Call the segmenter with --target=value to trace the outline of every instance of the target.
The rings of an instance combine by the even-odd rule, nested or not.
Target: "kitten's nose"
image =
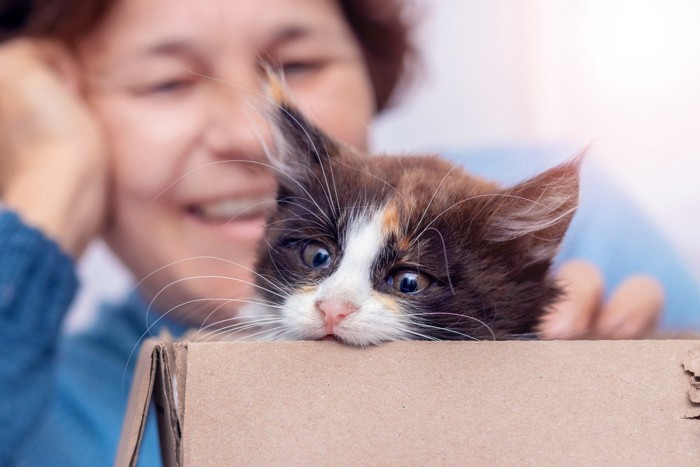
[[[340,323],[343,320],[349,315],[356,311],[359,307],[355,304],[330,300],[324,300],[317,303],[317,307],[319,310],[324,321],[326,330],[327,330],[328,334],[333,334],[335,329]]]

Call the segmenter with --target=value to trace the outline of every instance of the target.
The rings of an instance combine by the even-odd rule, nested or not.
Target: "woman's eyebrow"
[[[155,42],[146,46],[136,53],[135,58],[139,62],[156,58],[170,58],[184,61],[194,66],[204,66],[204,55],[201,49],[192,41],[185,38],[173,38]]]
[[[281,27],[275,31],[267,42],[267,48],[273,48],[278,47],[284,44],[318,34],[318,31],[312,28],[302,25],[298,25],[286,25]]]
[[[153,56],[159,56],[163,55],[168,56],[196,56],[197,51],[195,46],[188,41],[179,39],[174,39],[172,40],[168,40],[156,43],[141,50],[139,55],[148,57]]]

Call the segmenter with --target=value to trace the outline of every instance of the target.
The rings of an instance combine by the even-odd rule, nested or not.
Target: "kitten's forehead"
[[[381,220],[382,232],[387,236],[392,234],[397,235],[401,232],[401,224],[400,213],[397,200],[393,199],[382,209]]]
[[[319,292],[320,300],[329,297],[336,300],[360,304],[369,298],[373,287],[371,276],[372,267],[385,247],[387,238],[386,219],[392,215],[387,213],[386,206],[370,211],[364,211],[351,219],[348,223],[343,254],[337,269],[325,280],[321,284]]]
[[[383,177],[384,184],[393,187],[390,191],[376,183],[371,184],[379,187],[383,194],[378,196],[385,205],[383,227],[387,234],[399,238],[406,236],[411,228],[427,224],[434,220],[439,221],[442,214],[449,213],[448,218],[454,217],[456,211],[468,209],[469,201],[494,194],[502,190],[499,185],[468,174],[460,167],[434,156],[369,156],[368,164],[370,173]]]

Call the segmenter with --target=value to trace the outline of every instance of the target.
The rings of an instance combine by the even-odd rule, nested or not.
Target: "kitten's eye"
[[[420,292],[432,284],[432,280],[427,276],[415,271],[407,271],[399,271],[389,276],[387,280],[388,284],[398,291],[405,294],[414,294]]]
[[[304,263],[311,268],[324,269],[329,267],[331,263],[332,257],[328,249],[322,244],[318,242],[306,242],[303,247],[301,252],[301,256]]]

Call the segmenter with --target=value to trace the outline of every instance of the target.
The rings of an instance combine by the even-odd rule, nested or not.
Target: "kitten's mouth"
[[[265,197],[246,198],[226,199],[203,203],[188,205],[186,208],[186,212],[202,221],[209,223],[233,223],[231,222],[265,219],[271,214],[276,205],[274,197],[265,196]]]
[[[333,335],[331,335],[329,334],[318,340],[323,341],[332,341],[341,342]]]

